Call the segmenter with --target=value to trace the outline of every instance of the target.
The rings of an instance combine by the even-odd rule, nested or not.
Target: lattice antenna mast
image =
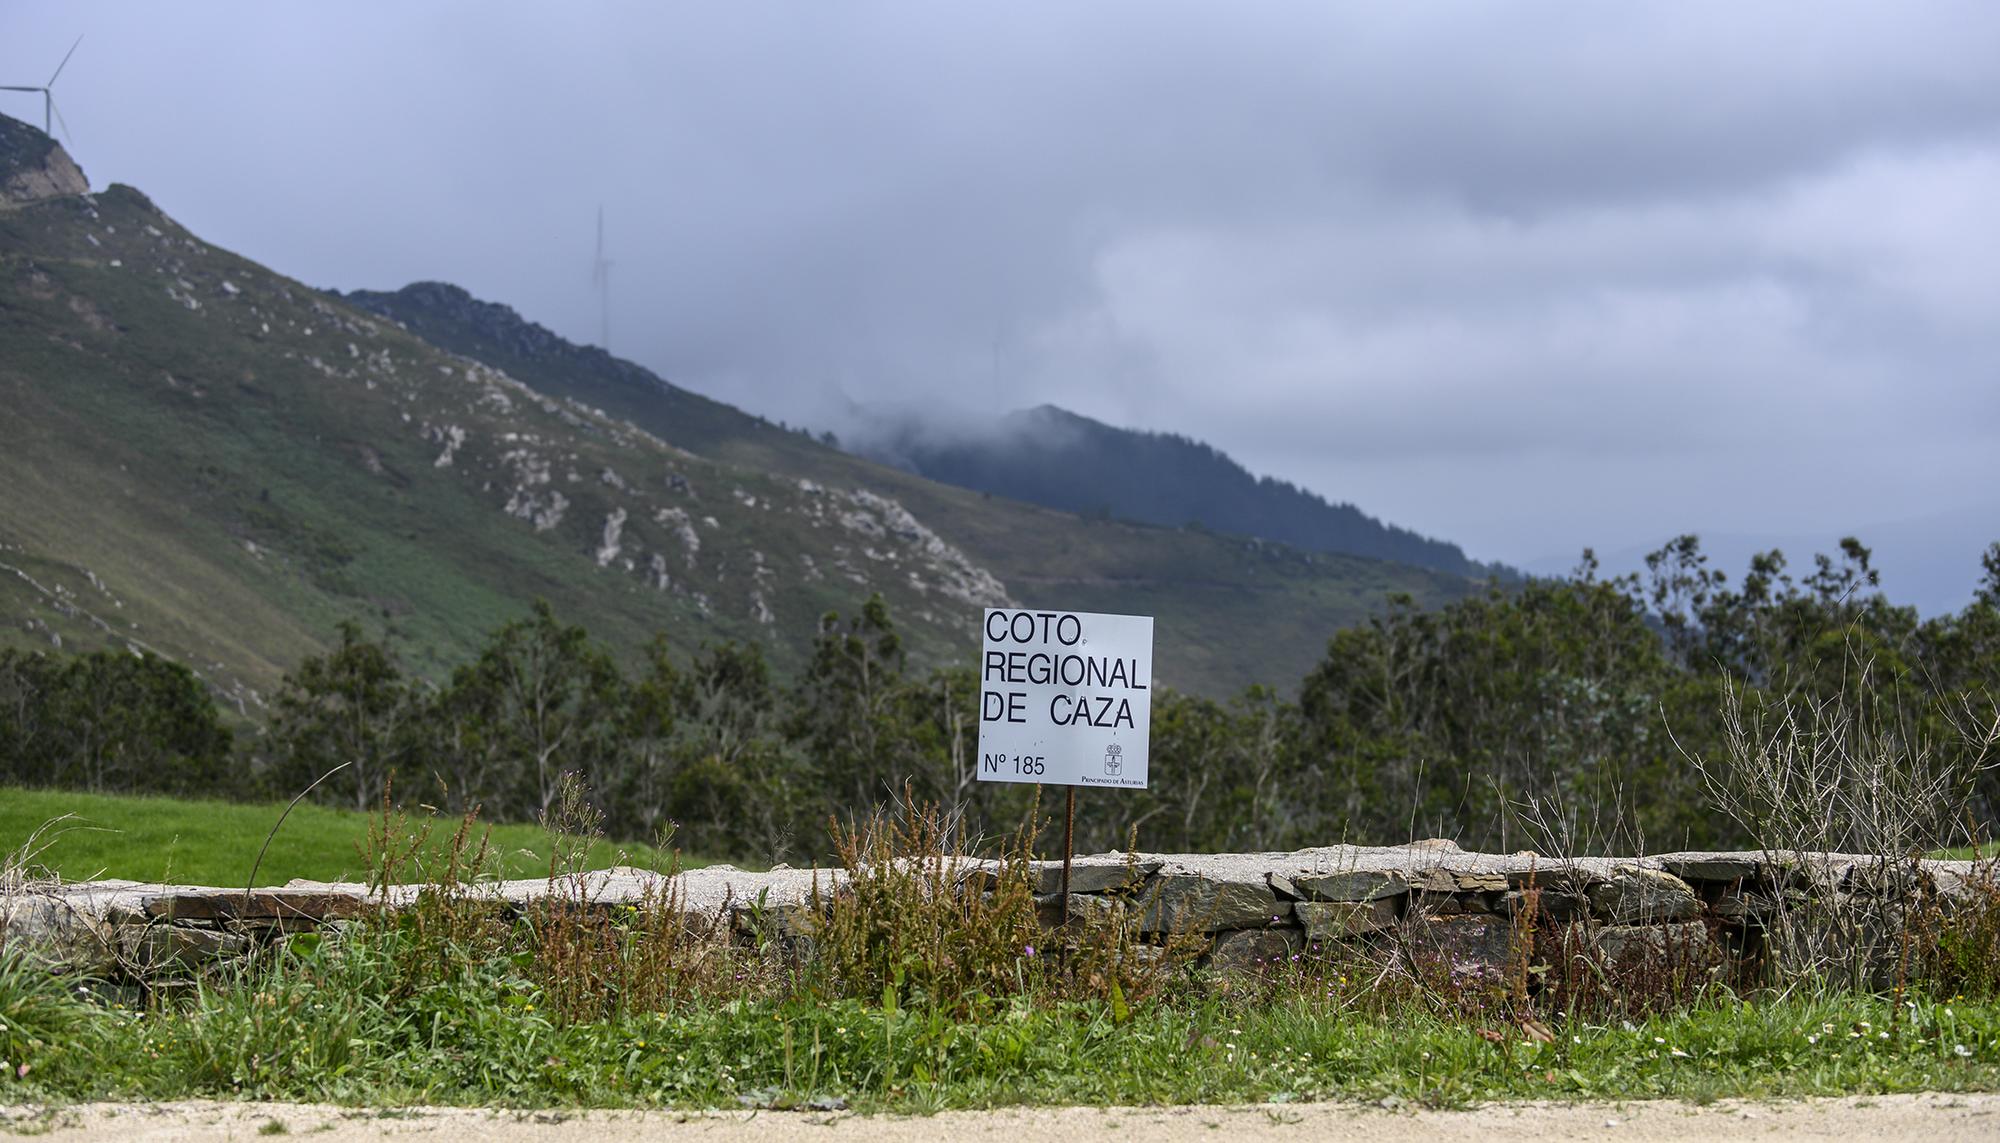
[[[45,85],[34,86],[12,85],[0,85],[0,91],[39,92],[44,96],[45,112],[44,134],[53,135],[53,125],[61,124],[66,139],[72,139],[68,128],[53,100],[52,87],[80,44],[82,38],[80,34]]]
[[[596,251],[593,266],[593,284],[599,295],[600,305],[600,344],[604,351],[609,352],[609,305],[610,286],[609,273],[612,263],[605,258],[604,243],[604,226],[603,209],[600,204],[597,215]]]

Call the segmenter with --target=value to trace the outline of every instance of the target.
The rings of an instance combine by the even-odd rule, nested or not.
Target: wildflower
[[[1666,1042],[1663,1037],[1655,1036],[1652,1040],[1657,1044],[1665,1044]]]
[[[1689,1053],[1680,1049],[1676,1048],[1671,1050],[1671,1056],[1675,1058],[1689,1058]]]
[[[1962,1058],[1970,1057],[1972,1053],[1971,1049],[1962,1043],[1954,1044],[1953,1053]]]
[[[1806,1037],[1809,1045],[1817,1044],[1819,1038],[1817,1034],[1810,1034]]]
[[[1035,950],[1033,945],[1026,945],[1024,948],[1024,955],[1032,958],[1035,954]]]

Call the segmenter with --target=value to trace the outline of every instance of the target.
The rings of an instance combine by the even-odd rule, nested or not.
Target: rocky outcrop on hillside
[[[55,197],[89,193],[89,183],[83,172],[60,145],[48,135],[19,120],[0,115],[0,204],[13,206]]]

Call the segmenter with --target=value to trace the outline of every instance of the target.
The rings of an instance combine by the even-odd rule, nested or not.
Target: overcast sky
[[[605,207],[613,278],[612,348],[687,386],[790,423],[834,424],[846,402],[996,411],[1050,401],[1112,423],[1195,435],[1246,463],[1497,560],[1566,564],[1582,546],[1638,551],[1687,529],[1749,545],[1873,538],[1895,596],[1947,607],[1970,596],[1980,550],[2000,527],[2000,4],[1531,3],[895,3],[127,5],[11,1],[0,13],[0,82],[40,83],[79,32],[87,37],[55,89],[92,182],[131,182],[205,237],[318,286],[392,288],[423,277],[453,281],[582,341],[598,336],[591,264],[595,210]],[[0,96],[0,111],[39,120],[35,96]]]

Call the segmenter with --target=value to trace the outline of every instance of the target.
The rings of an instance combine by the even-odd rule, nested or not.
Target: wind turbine
[[[612,264],[604,255],[604,228],[603,209],[600,203],[597,215],[596,251],[593,266],[593,284],[600,296],[601,318],[601,347],[609,352],[609,270]]]
[[[27,92],[39,92],[44,95],[45,107],[45,134],[53,135],[52,122],[62,124],[65,138],[71,137],[68,129],[53,101],[52,86],[73,55],[83,38],[80,34],[46,84],[38,86],[0,85],[0,90]]]

